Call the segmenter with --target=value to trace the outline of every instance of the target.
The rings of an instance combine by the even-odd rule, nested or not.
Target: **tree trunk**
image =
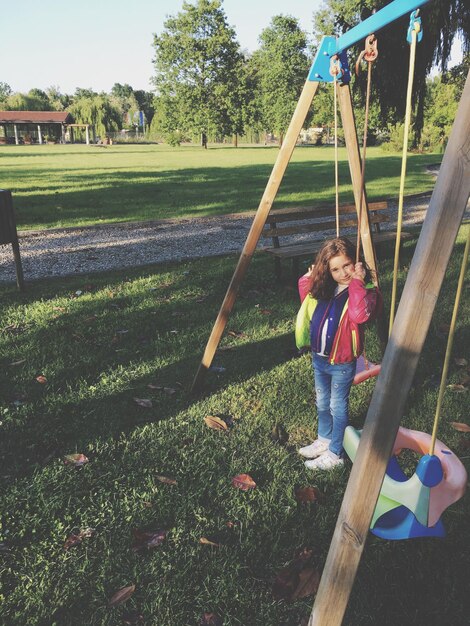
[[[238,147],[238,134],[235,133],[233,136],[233,147]]]
[[[206,149],[207,149],[207,136],[205,132],[202,132],[201,135],[201,146]]]

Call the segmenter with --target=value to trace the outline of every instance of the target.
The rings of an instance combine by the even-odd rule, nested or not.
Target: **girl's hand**
[[[362,281],[364,281],[366,274],[366,272],[361,262],[359,262],[355,264],[354,273],[353,272],[352,278],[356,278]]]
[[[312,264],[308,269],[305,275],[309,278],[312,277],[314,270],[314,264]]]

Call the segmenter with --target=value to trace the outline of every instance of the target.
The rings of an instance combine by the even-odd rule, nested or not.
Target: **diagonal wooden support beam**
[[[192,385],[191,392],[197,391],[200,387],[207,371],[210,366],[226,326],[230,314],[235,302],[240,285],[245,275],[269,213],[278,191],[298,138],[315,94],[318,88],[319,82],[306,81],[285,137],[255,216],[240,257],[206,346],[205,351]]]
[[[308,626],[339,626],[342,622],[369,529],[370,524],[398,428],[452,250],[470,195],[470,76],[469,72],[437,181],[430,202],[404,289],[367,416],[361,440],[335,528],[334,534]]]

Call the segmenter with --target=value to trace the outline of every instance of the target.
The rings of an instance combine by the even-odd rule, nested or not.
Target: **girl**
[[[311,444],[299,449],[299,453],[308,459],[305,464],[308,469],[328,470],[343,465],[342,448],[344,432],[348,423],[348,404],[350,389],[355,375],[356,359],[363,351],[364,339],[364,323],[377,317],[382,307],[381,295],[371,282],[371,271],[365,264],[353,262],[356,252],[353,244],[347,238],[335,238],[324,243],[308,272],[299,279],[299,291],[302,304],[297,317],[296,330],[297,348],[311,345],[318,417],[318,438]]]

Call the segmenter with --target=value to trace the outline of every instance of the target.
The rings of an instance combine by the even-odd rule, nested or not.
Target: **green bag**
[[[317,304],[317,300],[313,298],[310,294],[307,294],[297,314],[295,330],[295,339],[297,348],[299,349],[310,346],[310,323],[312,316]]]

